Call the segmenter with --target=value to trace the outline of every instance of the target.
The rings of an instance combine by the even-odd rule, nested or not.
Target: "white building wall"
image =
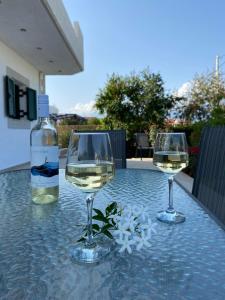
[[[5,113],[4,83],[4,76],[7,75],[7,68],[11,69],[20,75],[29,80],[29,87],[39,92],[39,71],[32,66],[32,65],[28,63],[16,53],[16,52],[9,48],[0,41],[0,170],[25,163],[30,160],[30,129],[32,126],[31,121],[30,124],[29,129],[17,129],[9,128],[9,122],[8,118]],[[19,121],[16,120],[16,122],[24,122],[23,120]]]

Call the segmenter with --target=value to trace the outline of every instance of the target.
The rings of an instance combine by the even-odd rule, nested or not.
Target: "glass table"
[[[159,299],[225,299],[225,232],[215,222],[182,188],[175,184],[174,193],[175,207],[186,215],[186,223],[175,225],[162,224],[158,222],[157,233],[153,236],[151,248],[140,252],[134,251],[131,255],[124,253],[120,253],[115,249],[101,264],[91,265],[79,265],[70,261],[68,250],[81,234],[82,229],[81,225],[86,223],[86,206],[83,194],[64,180],[64,170],[60,170],[60,198],[58,203],[45,206],[31,204],[30,181],[29,170],[4,173],[0,175],[0,299],[64,299],[114,299],[136,299],[140,300]],[[149,214],[155,221],[156,211],[166,207],[168,200],[167,178],[163,173],[155,171],[127,169],[117,171],[115,179],[96,196],[94,207],[103,208],[113,200],[128,204],[140,203],[148,208]]]

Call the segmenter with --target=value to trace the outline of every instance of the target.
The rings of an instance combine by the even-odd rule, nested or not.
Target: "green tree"
[[[87,125],[102,125],[102,120],[97,118],[98,117],[89,117],[91,118],[87,118]]]
[[[173,106],[175,99],[174,97],[165,93],[164,84],[160,74],[151,73],[148,69],[137,74],[133,73],[128,76],[121,76],[113,73],[108,79],[104,88],[100,90],[96,98],[96,107],[100,114],[105,114],[104,122],[107,127],[111,129],[122,128],[127,130],[130,135],[136,132],[147,130],[152,123],[162,127],[169,111]]]
[[[208,74],[195,75],[197,76],[192,80],[190,90],[187,96],[183,100],[179,106],[178,104],[178,114],[180,118],[190,121],[206,121],[210,119],[214,110],[218,111],[221,106],[221,101],[225,96],[225,82],[222,75]]]
[[[208,123],[210,124],[208,125],[214,126],[221,125],[225,125],[225,109],[224,105],[221,105],[217,107],[212,110],[211,116]]]

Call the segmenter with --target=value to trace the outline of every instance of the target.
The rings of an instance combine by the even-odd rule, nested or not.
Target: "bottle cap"
[[[48,95],[38,95],[38,116],[41,117],[48,117],[49,115],[49,99]]]

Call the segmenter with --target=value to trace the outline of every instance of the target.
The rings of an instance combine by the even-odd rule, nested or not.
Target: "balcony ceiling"
[[[78,24],[72,24],[61,0],[0,0],[0,40],[9,47],[13,49],[22,57],[40,71],[48,75],[73,74],[83,71],[83,38]]]

